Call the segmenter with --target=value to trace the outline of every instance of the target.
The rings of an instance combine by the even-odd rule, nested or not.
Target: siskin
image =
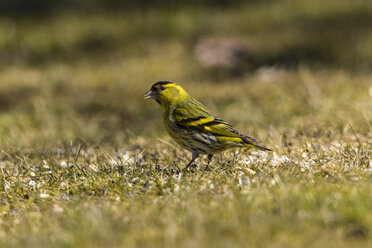
[[[172,82],[166,81],[161,81],[154,84],[148,92],[144,95],[144,99],[154,99],[160,104],[163,115],[163,120],[166,130],[175,141],[184,148],[192,152],[192,159],[183,170],[187,170],[188,168],[200,154],[208,154],[208,159],[207,170],[214,154],[219,153],[229,148],[242,147],[257,148],[264,151],[271,151],[270,149],[257,145],[257,140],[242,133],[236,130],[228,123],[217,117],[198,101],[192,97],[180,86]]]

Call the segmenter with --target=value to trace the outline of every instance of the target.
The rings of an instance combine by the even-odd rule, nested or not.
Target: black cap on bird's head
[[[175,96],[174,91],[175,89],[178,93],[180,87],[174,83],[169,81],[160,81],[152,85],[151,89],[147,92],[145,93],[144,98],[145,99],[154,99],[159,103],[160,103],[168,98],[171,98]],[[164,93],[165,90],[172,88],[170,89],[173,89]]]
[[[145,99],[156,99],[160,92],[166,89],[165,86],[165,85],[172,84],[174,83],[167,81],[160,81],[154,84],[153,85],[149,91],[145,93],[144,98]]]

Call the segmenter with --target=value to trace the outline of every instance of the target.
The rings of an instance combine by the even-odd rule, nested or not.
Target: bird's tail
[[[273,151],[271,149],[257,145],[254,145],[254,147],[263,151]]]
[[[263,151],[272,151],[271,149],[261,146],[258,145],[253,142],[253,139],[254,138],[250,138],[252,139],[252,141],[251,141],[245,137],[242,139],[244,146],[249,147],[251,147],[259,149]],[[257,141],[257,140],[254,139],[254,141],[258,142]]]

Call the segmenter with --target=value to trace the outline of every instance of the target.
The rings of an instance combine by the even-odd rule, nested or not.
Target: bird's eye
[[[158,89],[160,89],[160,91],[162,91],[166,89],[164,86],[162,86]]]

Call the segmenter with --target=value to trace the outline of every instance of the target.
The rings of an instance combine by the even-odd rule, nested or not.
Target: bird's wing
[[[213,134],[222,138],[240,139],[240,142],[244,142],[252,144],[258,141],[253,138],[243,134],[236,130],[228,123],[217,117],[207,109],[199,102],[194,99],[191,103],[187,103],[183,105],[178,105],[173,111],[172,116],[171,114],[173,123],[180,127],[197,130]]]
[[[218,140],[222,142],[240,144],[249,147],[254,147],[266,151],[271,151],[270,149],[257,145],[258,141],[255,139],[240,132],[236,130],[228,123],[217,117],[204,107],[202,104],[195,100],[191,105],[186,104],[175,106],[172,112],[171,116],[171,120],[173,124],[186,129],[195,130],[202,132],[211,134],[216,136]]]
[[[194,99],[191,98],[191,100],[182,104],[176,105],[175,107],[170,115],[171,117],[171,121],[175,123],[177,125],[184,127],[196,127],[204,124],[213,120],[216,116],[212,113],[204,106],[199,102]]]

